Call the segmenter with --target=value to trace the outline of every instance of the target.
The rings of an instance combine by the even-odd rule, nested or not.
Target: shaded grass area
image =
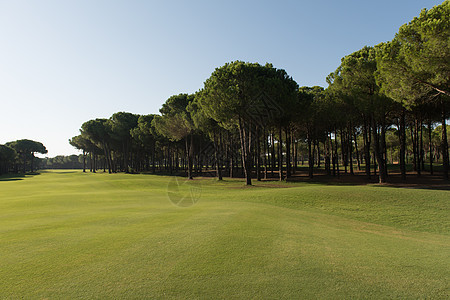
[[[186,182],[181,180],[176,193],[189,197],[194,189],[198,202],[191,207],[181,208],[172,204],[168,197],[172,178],[160,176],[51,171],[19,181],[0,181],[0,298],[251,298],[448,298],[450,269],[449,191],[401,189],[375,185],[361,186],[345,186],[318,184],[262,182],[246,188],[240,180],[231,179],[220,182],[213,179],[203,179]]]
[[[37,175],[41,175],[40,174],[39,172],[29,172],[25,174],[21,173],[5,174],[0,175],[0,181],[16,181],[25,179],[25,178]]]

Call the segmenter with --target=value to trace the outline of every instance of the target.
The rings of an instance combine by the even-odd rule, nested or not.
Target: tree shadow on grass
[[[404,185],[406,186],[398,185],[392,185],[389,184],[385,185],[380,185],[376,187],[386,187],[401,188],[414,189],[433,190],[446,191],[450,191],[450,184],[434,185]]]
[[[339,176],[328,175],[323,169],[314,169],[314,178],[309,178],[308,173],[308,168],[304,167],[300,167],[291,177],[280,182],[278,175],[278,171],[272,172],[269,171],[268,178],[257,181],[254,173],[252,177],[253,186],[244,186],[244,179],[243,175],[235,174],[232,179],[224,175],[223,181],[217,181],[225,185],[228,183],[235,183],[242,179],[243,186],[229,187],[238,189],[253,188],[282,188],[297,187],[303,185],[334,186],[364,186],[368,185],[376,187],[406,188],[415,189],[440,190],[450,190],[450,182],[443,179],[442,172],[437,171],[433,176],[427,172],[423,172],[422,176],[418,176],[414,171],[407,172],[407,181],[402,181],[400,171],[394,170],[389,171],[388,183],[382,184],[378,184],[378,177],[372,173],[370,180],[363,170],[355,170],[353,175],[341,169]],[[154,173],[150,172],[142,172],[141,175],[173,176],[186,178],[185,172],[158,172]],[[194,178],[201,180],[215,178],[215,170],[208,170],[201,173],[194,174]]]
[[[366,186],[400,188],[402,188],[436,190],[450,190],[450,181],[443,180],[443,174],[440,172],[436,172],[432,175],[428,172],[424,172],[420,177],[414,172],[407,172],[407,177],[406,181],[402,180],[399,171],[389,171],[388,182],[384,184],[379,184],[378,177],[372,173],[370,180],[366,175],[364,171],[355,170],[353,175],[348,172],[341,170],[339,176],[336,173],[336,176],[328,175],[323,169],[315,169],[313,178],[309,178],[307,168],[298,168],[295,174],[294,174],[283,183],[279,181],[278,172],[274,172],[274,176],[262,180],[262,182],[266,182],[266,185],[276,187],[286,187],[286,183],[293,183],[292,188],[297,183],[309,185],[328,186]]]
[[[289,181],[296,182],[300,182],[310,184],[341,186],[359,186],[370,185],[376,187],[406,188],[413,189],[442,190],[450,190],[450,182],[443,179],[443,175],[438,172],[432,175],[425,171],[421,176],[419,176],[413,172],[408,172],[406,181],[402,180],[399,172],[394,172],[390,171],[388,178],[388,182],[383,184],[378,183],[378,176],[372,175],[370,179],[362,172],[357,172],[353,175],[347,174],[344,173],[334,177],[326,174],[315,174],[311,180],[306,173],[303,173],[294,175]]]
[[[444,180],[442,175],[438,174],[436,175],[425,174],[427,175],[416,176],[418,175],[408,175],[406,181],[401,180],[400,176],[391,176],[386,184],[379,184],[375,187],[390,187],[399,188],[418,189],[435,190],[450,191],[450,183],[448,180]]]
[[[18,181],[26,179],[28,177],[39,175],[41,174],[37,172],[28,173],[22,174],[23,173],[17,174],[10,174],[0,175],[0,182],[3,181]]]

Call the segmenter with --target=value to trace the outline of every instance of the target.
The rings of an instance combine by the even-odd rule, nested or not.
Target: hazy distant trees
[[[83,162],[85,159],[84,155],[80,154],[81,155],[67,155],[69,156],[59,155],[54,157],[48,158],[41,158],[40,161],[40,165],[42,169],[79,169],[83,168]]]

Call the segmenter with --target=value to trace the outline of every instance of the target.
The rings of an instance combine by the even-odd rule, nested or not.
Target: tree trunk
[[[415,118],[414,123],[414,130],[411,131],[413,145],[414,165],[414,169],[417,173],[418,176],[421,176],[420,154],[419,145],[419,122],[417,118]]]
[[[329,136],[327,132],[326,134],[326,138],[324,144],[325,165],[325,169],[328,176],[331,175],[330,157]]]
[[[330,144],[331,152],[332,168],[332,175],[335,176],[336,176],[336,164],[335,157],[334,144],[332,138],[332,134],[330,131]]]
[[[338,148],[337,129],[335,129],[335,157],[336,163],[335,161],[336,167],[336,173],[338,177],[340,176],[340,172],[339,159]]]
[[[346,135],[343,129],[341,129],[341,147],[342,159],[344,167],[344,173],[347,174],[348,161],[347,158],[347,146],[345,138]]]
[[[264,173],[264,179],[267,179],[268,171],[267,164],[268,164],[267,160],[268,156],[268,138],[266,130],[266,129],[264,126],[263,133],[263,139],[264,137],[263,144],[263,155]]]
[[[443,172],[444,178],[445,180],[449,180],[449,162],[448,143],[447,134],[446,121],[447,115],[446,117],[445,103],[443,99],[442,101],[442,144],[441,144],[443,159]]]
[[[425,154],[423,140],[423,122],[421,119],[420,124],[420,156],[421,170],[424,171],[425,171]]]
[[[374,154],[378,165],[379,171],[379,183],[386,183],[387,181],[386,175],[385,164],[383,158],[382,140],[381,142],[380,140],[381,138],[378,132],[378,126],[375,121],[373,121],[372,130],[373,134],[374,148]]]
[[[220,157],[220,146],[219,144],[220,138],[217,138],[217,136],[215,132],[214,133],[215,152],[215,156],[216,174],[218,180],[222,180],[221,164]]]
[[[348,144],[348,157],[349,161],[350,173],[352,175],[354,175],[353,164],[353,143],[352,138],[353,134],[352,132],[354,131],[353,126],[350,125],[348,129],[348,139],[347,137]]]
[[[406,179],[406,123],[405,119],[406,111],[403,107],[400,119],[399,129],[400,149],[400,163],[401,178],[404,182]]]
[[[33,174],[34,171],[34,154],[32,151],[31,156],[30,169]]]
[[[385,119],[384,119],[381,126],[380,146],[380,156],[382,160],[383,164],[383,168],[380,169],[380,172],[383,172],[383,179],[384,177],[387,183],[388,176],[387,161],[386,138],[386,128]]]
[[[260,138],[259,125],[256,125],[256,138],[255,136],[256,144],[256,173],[257,181],[261,181],[261,155]]]
[[[105,159],[107,160],[108,166],[108,171],[110,175],[112,171],[110,160],[108,159],[109,157],[108,151],[109,152],[107,148],[106,142],[103,142],[104,154]],[[105,169],[104,171],[106,171]]]
[[[173,151],[172,147],[169,144],[168,149],[168,160],[169,174],[172,175],[173,175],[174,166]]]
[[[230,178],[233,178],[234,166],[234,149],[233,139],[230,135],[230,146],[229,144],[230,150]]]
[[[273,179],[274,175],[275,165],[276,164],[275,159],[275,152],[274,137],[273,132],[270,133],[271,141],[271,176]]]
[[[294,175],[297,171],[298,161],[298,142],[293,136],[293,140],[292,142],[294,149],[294,156],[293,161],[294,159],[293,170]]]
[[[251,166],[252,164],[250,151],[248,151],[250,148],[249,143],[250,145],[249,135],[246,131],[245,124],[241,118],[239,116],[239,130],[241,142],[242,161],[242,165],[244,170],[244,174],[246,179],[246,185],[251,185]]]
[[[286,146],[286,178],[290,178],[291,176],[291,143],[290,130],[288,126],[285,128]]]
[[[313,178],[314,159],[314,151],[312,145],[312,138],[310,133],[309,131],[307,136],[308,146],[308,151],[309,155],[308,158],[309,162],[309,166],[308,170],[309,178]]]
[[[363,129],[364,152],[365,154],[365,170],[368,178],[369,180],[371,176],[370,165],[370,134],[368,128],[367,122],[364,122]]]
[[[188,137],[186,137],[185,140],[186,153],[187,167],[187,177],[190,181],[191,180],[193,179],[192,170],[192,159],[191,148],[189,144]],[[192,133],[191,135],[191,144],[192,142]]]
[[[26,153],[22,153],[23,163],[22,170],[23,168],[23,172],[25,175],[26,171]]]
[[[432,138],[432,121],[430,117],[428,124],[429,136],[429,152],[430,170],[430,174],[433,175],[433,155]]]
[[[152,151],[151,155],[152,163],[152,173],[155,174],[156,169],[155,162],[156,164],[155,158],[156,152],[155,154],[156,150],[156,142],[153,142],[152,145]]]
[[[318,141],[316,141],[317,155],[317,167],[320,168],[321,166],[321,161],[320,146],[320,142]]]
[[[279,169],[279,180],[281,181],[284,179],[283,174],[283,164],[282,141],[282,127],[283,126],[279,125],[279,136],[278,151],[279,149],[278,157],[279,163],[278,161]]]
[[[86,170],[86,153],[84,149],[83,151],[83,171],[85,174]]]
[[[353,137],[355,144],[355,150],[357,162],[357,167],[359,172],[361,170],[360,159],[360,155],[358,147],[356,132],[353,133]]]

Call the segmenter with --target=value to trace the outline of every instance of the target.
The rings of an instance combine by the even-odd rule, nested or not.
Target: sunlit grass
[[[208,178],[186,183],[180,178],[174,191],[173,178],[161,176],[70,172],[43,172],[45,173],[0,182],[0,298],[301,298],[447,298],[449,294],[450,247],[449,228],[449,191],[389,188],[375,185],[361,186],[337,186],[320,184],[263,182],[247,188],[240,179],[221,182]],[[196,197],[195,205],[187,207],[173,205],[173,199]]]

